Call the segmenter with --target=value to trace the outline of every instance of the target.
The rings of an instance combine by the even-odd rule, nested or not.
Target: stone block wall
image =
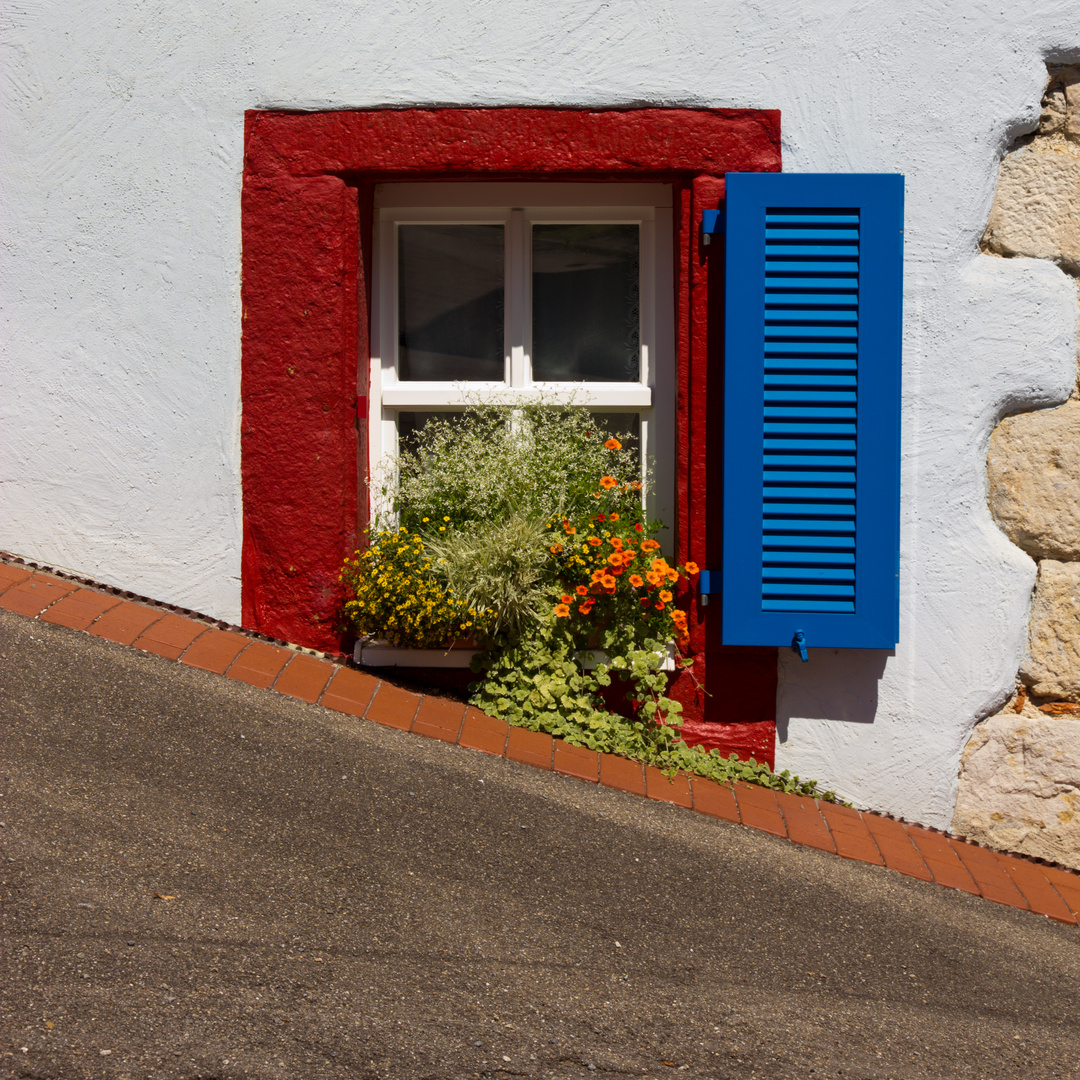
[[[977,725],[963,754],[953,827],[957,832],[997,847],[1048,858],[1080,869],[1080,389],[1059,408],[1014,415],[1003,420],[992,435],[987,461],[990,511],[1009,538],[1039,563],[1029,625],[1027,654],[1018,676],[1017,695],[1003,711]],[[986,253],[1007,257],[1024,256],[1051,260],[1080,283],[1080,65],[1051,68],[1037,132],[1005,157],[982,248]]]

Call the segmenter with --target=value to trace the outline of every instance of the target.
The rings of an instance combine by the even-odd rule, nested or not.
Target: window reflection
[[[424,411],[402,410],[397,412],[397,423],[399,442],[402,447],[414,448],[416,444],[416,437],[429,423],[444,424],[453,424],[460,421],[462,412],[440,411]]]
[[[504,226],[491,224],[475,225],[412,224],[398,226],[398,379],[404,381],[502,381],[504,376]]]
[[[535,381],[637,382],[640,378],[639,291],[639,227],[635,224],[561,224],[532,226],[532,374]]]
[[[626,449],[631,451],[636,468],[640,468],[641,461],[640,440],[641,419],[638,413],[591,411],[598,428],[602,431],[617,437]]]

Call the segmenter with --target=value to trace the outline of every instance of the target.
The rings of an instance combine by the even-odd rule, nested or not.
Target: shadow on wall
[[[796,654],[780,649],[779,662],[779,683],[777,701],[777,737],[780,744],[787,741],[791,718],[819,719],[842,723],[868,724],[873,722],[878,708],[878,688],[888,660],[896,654],[890,650],[810,649],[808,662],[804,664]]]

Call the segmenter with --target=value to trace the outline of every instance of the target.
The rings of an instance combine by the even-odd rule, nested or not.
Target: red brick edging
[[[740,783],[724,784],[680,772],[670,779],[658,769],[615,756],[575,747],[549,735],[511,726],[462,703],[406,689],[324,657],[295,649],[190,612],[182,612],[94,584],[87,584],[12,561],[0,561],[0,608],[89,633],[259,687],[269,689],[349,715],[678,806],[854,860],[884,866],[899,873],[1037,913],[1067,924],[1080,924],[1080,874],[1042,860],[999,852],[943,832],[874,813]]]

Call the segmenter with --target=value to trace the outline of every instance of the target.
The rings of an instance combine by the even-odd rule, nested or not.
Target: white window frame
[[[672,188],[668,184],[444,182],[382,184],[376,186],[371,354],[369,381],[369,470],[374,498],[381,487],[378,473],[397,454],[397,411],[456,411],[477,398],[496,396],[504,403],[542,391],[549,400],[567,399],[598,412],[639,414],[643,472],[651,464],[654,482],[645,507],[649,516],[662,519],[673,537],[674,507],[676,369],[674,331]],[[640,379],[636,382],[534,382],[531,378],[531,257],[530,231],[532,224],[622,223],[639,225]],[[397,226],[422,223],[504,225],[505,245],[505,297],[504,382],[398,381]]]

